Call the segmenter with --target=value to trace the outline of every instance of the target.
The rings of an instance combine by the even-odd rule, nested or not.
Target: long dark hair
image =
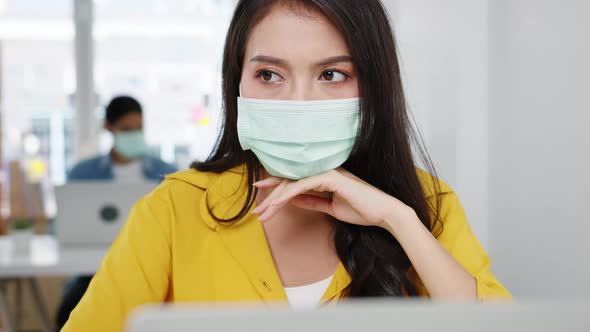
[[[241,150],[237,132],[237,100],[247,40],[253,27],[278,3],[300,6],[318,11],[330,19],[341,32],[347,42],[356,69],[362,101],[362,119],[359,134],[350,157],[343,167],[365,181],[400,200],[413,209],[426,227],[432,231],[439,218],[439,204],[430,205],[418,176],[412,150],[413,145],[432,177],[436,193],[438,186],[434,169],[418,133],[414,131],[406,107],[394,37],[385,9],[380,0],[239,0],[228,32],[223,59],[223,92],[224,120],[221,134],[215,149],[206,162],[193,162],[192,167],[199,171],[220,173],[240,165],[245,165],[249,184],[245,203],[237,215],[229,219],[216,219],[220,222],[233,222],[242,219],[254,203],[257,191],[250,185],[259,178],[260,164],[252,152]],[[365,227],[338,222],[334,240],[337,253],[352,280],[344,295],[350,297],[399,296],[418,296],[417,283],[411,272],[411,262],[399,243],[388,231],[377,227]]]

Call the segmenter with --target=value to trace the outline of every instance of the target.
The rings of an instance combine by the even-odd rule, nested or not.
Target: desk
[[[14,255],[11,237],[4,236],[0,237],[0,313],[7,332],[16,331],[15,321],[9,310],[5,284],[10,281],[24,282],[30,285],[35,301],[44,324],[45,331],[52,331],[52,326],[37,283],[35,277],[41,277],[79,275],[92,275],[97,271],[108,249],[104,247],[91,247],[61,248],[54,236],[34,236],[31,245],[31,251],[29,256],[18,257]]]

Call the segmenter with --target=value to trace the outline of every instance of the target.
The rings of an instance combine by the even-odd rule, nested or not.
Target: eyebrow
[[[336,56],[327,58],[317,63],[317,66],[324,66],[337,63],[349,62],[353,63],[353,58],[350,56],[344,55],[340,55],[342,56]]]
[[[287,61],[286,61],[282,59],[270,56],[262,55],[257,55],[250,59],[250,62],[261,62],[270,63],[278,65],[287,65]]]
[[[277,65],[288,66],[288,62],[286,60],[275,57],[263,55],[257,55],[250,59],[250,62],[262,62],[269,63]],[[343,55],[335,56],[324,59],[315,64],[317,66],[324,66],[337,63],[348,62],[353,62],[352,56]]]

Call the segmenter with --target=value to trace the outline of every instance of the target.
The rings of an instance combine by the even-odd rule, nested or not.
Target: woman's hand
[[[393,233],[393,228],[397,222],[411,217],[416,218],[415,211],[397,199],[372,186],[342,168],[297,181],[294,181],[272,177],[253,184],[260,189],[274,188],[273,192],[252,212],[260,215],[259,219],[263,222],[270,219],[286,204],[290,203],[300,208],[326,213],[342,221],[358,225],[383,227]],[[309,192],[331,193],[331,198],[327,198],[309,194]]]
[[[257,188],[274,188],[273,192],[252,212],[260,215],[259,219],[263,222],[273,217],[281,207],[290,202],[300,208],[326,213],[344,222],[360,225],[381,227],[386,229],[397,239],[409,258],[431,297],[447,299],[477,299],[477,285],[474,277],[457,262],[420,221],[414,210],[397,199],[383,192],[342,169],[339,169],[297,181],[293,181],[276,178],[269,178],[254,184]],[[331,198],[318,197],[309,193],[314,192],[331,193]]]

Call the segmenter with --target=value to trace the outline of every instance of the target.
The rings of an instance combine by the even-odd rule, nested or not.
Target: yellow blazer
[[[136,204],[120,234],[108,252],[99,270],[91,282],[88,290],[62,330],[66,332],[83,331],[121,331],[130,312],[141,304],[168,302],[286,302],[286,296],[271,255],[262,226],[256,215],[250,214],[233,225],[218,224],[208,212],[207,206],[211,206],[218,217],[232,217],[242,207],[246,193],[246,179],[241,166],[220,174],[206,173],[189,170],[169,175],[164,183]],[[497,280],[491,271],[489,258],[472,232],[458,198],[448,185],[441,182],[442,207],[441,212],[444,230],[437,240],[476,278],[478,298],[510,297],[509,293]],[[337,300],[351,279],[341,263],[323,297],[323,301]],[[431,180],[428,174],[419,169],[418,173],[429,199],[434,199]]]

